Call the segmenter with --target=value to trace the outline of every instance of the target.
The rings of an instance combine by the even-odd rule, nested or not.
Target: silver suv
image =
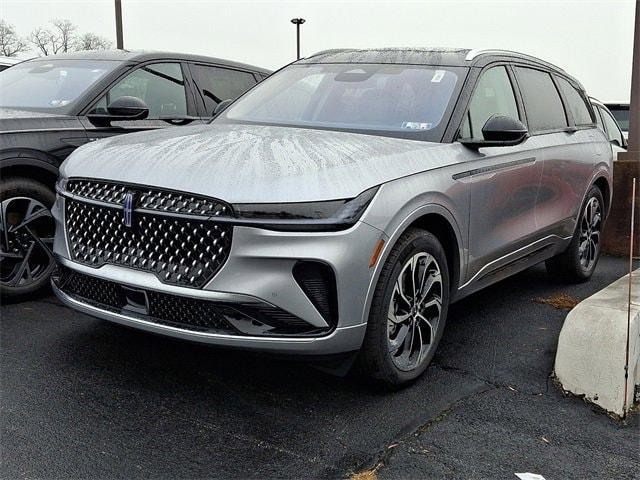
[[[208,125],[124,135],[82,146],[62,164],[54,213],[57,223],[54,250],[60,265],[53,281],[56,293],[65,304],[96,317],[166,335],[228,347],[302,355],[357,354],[355,368],[383,384],[396,387],[416,379],[427,367],[443,334],[449,304],[543,260],[552,275],[580,282],[591,277],[599,258],[601,233],[611,198],[611,146],[595,122],[594,112],[581,84],[557,66],[514,52],[433,49],[328,50],[291,64],[250,90]]]

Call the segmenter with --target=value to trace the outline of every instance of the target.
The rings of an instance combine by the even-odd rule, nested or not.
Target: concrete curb
[[[555,374],[563,389],[577,395],[583,395],[585,399],[598,405],[607,411],[622,417],[633,407],[635,386],[640,384],[640,269],[632,272],[632,289],[631,316],[629,336],[629,366],[627,384],[626,411],[624,398],[625,386],[625,367],[628,308],[628,274],[607,287],[581,302],[568,314],[559,337],[555,366]]]

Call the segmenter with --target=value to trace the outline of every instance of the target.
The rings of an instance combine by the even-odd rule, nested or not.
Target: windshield
[[[74,101],[85,91],[108,72],[120,65],[121,61],[63,60],[40,60],[21,63],[0,72],[0,107],[13,108],[63,114],[69,113]]]
[[[612,113],[621,129],[625,132],[629,130],[629,107],[623,107],[609,106],[610,113]]]
[[[387,64],[298,64],[286,68],[270,77],[239,99],[216,121],[221,122],[239,122],[342,130],[439,141],[466,72],[465,68]]]

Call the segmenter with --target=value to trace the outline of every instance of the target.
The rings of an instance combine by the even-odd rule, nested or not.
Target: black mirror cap
[[[108,105],[107,110],[112,117],[122,117],[122,119],[130,119],[141,120],[146,118],[149,113],[149,108],[144,101],[137,97],[129,96],[121,96]]]
[[[214,110],[213,115],[214,117],[218,115],[224,111],[233,101],[233,99],[227,99],[223,101],[222,101],[218,104]]]
[[[87,118],[96,126],[110,126],[111,121],[142,120],[148,117],[149,109],[145,102],[137,97],[129,96],[123,96],[110,103],[107,108],[107,113],[93,113],[87,114]]]
[[[526,126],[520,121],[509,116],[501,115],[492,115],[486,122],[482,129],[483,136],[484,140],[468,139],[461,139],[460,142],[469,147],[475,149],[484,147],[513,146],[517,145],[525,141],[529,135]]]

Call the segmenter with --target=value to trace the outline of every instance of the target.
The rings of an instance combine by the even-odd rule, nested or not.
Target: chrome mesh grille
[[[140,210],[142,199],[138,200],[131,227],[125,226],[123,212],[120,208],[87,203],[68,197],[65,201],[65,217],[68,240],[72,258],[77,262],[94,267],[112,264],[154,273],[163,283],[196,288],[204,286],[215,274],[227,260],[231,246],[233,226],[218,224],[205,218],[197,219],[154,213],[152,209]],[[119,198],[119,190],[111,188],[101,190],[97,188],[90,189],[86,187],[75,191],[77,196],[85,194],[90,199],[113,203],[109,199]],[[153,198],[170,198],[160,195]],[[131,188],[127,188],[124,193],[131,192]],[[224,203],[217,202],[227,209]]]
[[[227,204],[219,200],[191,194],[163,190],[138,186],[128,186],[117,183],[90,180],[72,179],[67,183],[67,190],[73,194],[85,198],[118,205],[122,205],[125,195],[130,192],[136,195],[138,208],[175,213],[208,216],[232,216],[232,208]]]

